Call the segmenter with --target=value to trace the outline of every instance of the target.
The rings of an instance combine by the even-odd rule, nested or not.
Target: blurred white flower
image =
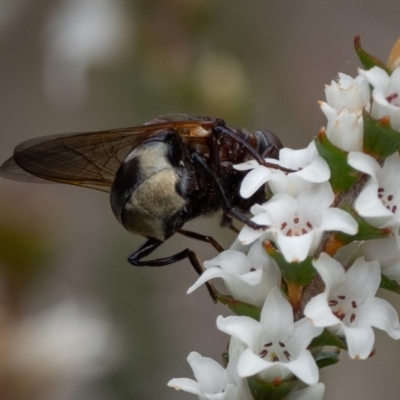
[[[0,377],[13,376],[15,386],[20,386],[21,392],[16,398],[48,399],[52,398],[68,399],[78,390],[89,384],[93,380],[105,375],[118,365],[122,356],[122,346],[121,337],[113,324],[92,307],[75,303],[71,301],[65,301],[47,310],[16,321],[5,320],[7,328],[0,331],[1,342],[0,347]],[[19,378],[24,385],[18,384]]]
[[[63,107],[68,106],[72,107],[82,103],[85,99],[87,91],[86,74],[89,67],[98,63],[109,62],[124,54],[132,26],[132,21],[128,19],[123,10],[123,4],[121,0],[61,0],[55,7],[49,18],[45,32],[45,37],[47,49],[47,55],[45,75],[45,83],[48,94],[52,100],[61,103]]]

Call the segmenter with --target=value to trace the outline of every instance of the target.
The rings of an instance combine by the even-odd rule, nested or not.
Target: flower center
[[[294,236],[300,236],[306,234],[313,229],[313,224],[309,221],[301,221],[299,217],[295,216],[291,221],[285,221],[282,223],[280,228],[283,234],[289,237]]]
[[[266,358],[270,361],[272,362],[276,362],[283,361],[283,362],[292,360],[291,359],[291,355],[287,349],[286,350],[286,345],[283,341],[279,341],[277,345],[272,342],[264,343],[263,348],[259,353],[260,358]]]
[[[328,303],[331,309],[333,314],[342,322],[348,326],[354,322],[356,318],[356,310],[358,306],[357,301],[353,300],[347,299],[345,295],[337,295],[330,299]]]

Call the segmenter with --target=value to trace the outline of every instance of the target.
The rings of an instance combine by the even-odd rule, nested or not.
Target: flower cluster
[[[204,264],[205,270],[188,292],[191,292],[210,279],[223,278],[229,295],[218,294],[218,300],[230,307],[237,315],[217,318],[217,328],[231,337],[225,367],[193,352],[187,357],[197,381],[186,379],[171,379],[169,385],[198,395],[199,399],[232,399],[245,400],[254,398],[295,399],[324,399],[325,386],[319,382],[319,368],[337,363],[340,349],[347,350],[350,358],[364,360],[374,351],[374,327],[383,330],[393,339],[400,339],[400,323],[396,310],[386,301],[376,296],[379,286],[400,293],[400,287],[394,280],[400,278],[400,184],[397,178],[400,170],[400,66],[392,71],[363,50],[356,37],[356,50],[365,68],[355,79],[342,73],[325,89],[326,101],[318,103],[327,119],[327,124],[307,148],[299,150],[281,149],[278,160],[270,159],[263,166],[252,160],[234,167],[248,172],[241,185],[241,197],[248,198],[266,184],[271,198],[263,204],[253,204],[251,221],[268,227],[262,232],[245,225],[232,247]],[[324,346],[334,346],[338,351],[325,351]]]

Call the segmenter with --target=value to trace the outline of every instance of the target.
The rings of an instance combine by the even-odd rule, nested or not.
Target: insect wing
[[[211,128],[214,123],[213,119],[186,119],[182,116],[165,116],[138,127],[117,129],[99,132],[74,134],[65,134],[42,137],[26,141],[17,146],[14,152],[14,156],[7,160],[0,168],[0,175],[13,180],[41,183],[45,180],[81,186],[109,192],[116,173],[119,167],[129,152],[145,140],[162,133],[173,128],[183,139],[200,141],[209,134]]]

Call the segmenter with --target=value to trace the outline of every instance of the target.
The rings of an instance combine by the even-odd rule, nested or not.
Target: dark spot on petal
[[[265,350],[262,350],[259,354],[260,357],[263,358],[268,354],[268,351],[264,349]]]
[[[393,102],[391,101],[395,99],[398,97],[398,93],[394,93],[386,97],[386,99],[389,103]]]

